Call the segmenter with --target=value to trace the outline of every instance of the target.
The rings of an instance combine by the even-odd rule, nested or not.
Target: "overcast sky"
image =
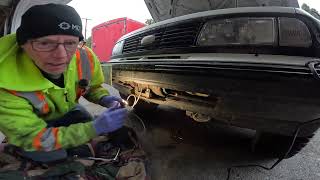
[[[300,5],[300,6],[304,3],[305,3],[311,7],[317,9],[320,13],[320,1],[318,0],[298,0],[298,1]]]
[[[95,26],[102,23],[116,18],[127,17],[144,23],[146,20],[152,18],[145,4],[144,0],[73,0],[68,4],[76,9],[82,18],[88,18],[90,19],[87,24],[88,25],[87,32],[87,37],[91,36],[91,29]],[[308,4],[311,7],[317,9],[320,13],[320,0],[298,0],[300,5],[304,3]],[[85,26],[85,21],[83,21],[83,25]]]

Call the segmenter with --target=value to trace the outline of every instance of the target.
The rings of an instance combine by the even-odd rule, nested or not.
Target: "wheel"
[[[263,132],[264,133],[257,134],[255,138],[254,149],[254,151],[260,154],[262,154],[272,158],[282,158],[289,149],[294,137],[275,134]],[[286,159],[292,157],[301,151],[308,143],[313,136],[312,134],[311,136],[305,137],[297,137],[291,149],[291,150],[285,158]]]

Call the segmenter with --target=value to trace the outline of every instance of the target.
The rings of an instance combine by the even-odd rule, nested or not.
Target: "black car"
[[[113,84],[125,96],[133,94],[141,100],[156,104],[163,104],[175,107],[186,111],[187,115],[199,122],[208,123],[219,123],[256,130],[257,134],[254,143],[256,149],[267,150],[272,155],[278,157],[291,157],[303,148],[319,127],[319,123],[316,119],[320,117],[320,78],[319,74],[320,66],[320,22],[316,19],[301,9],[292,7],[238,7],[200,12],[164,20],[131,33],[121,38],[114,47],[112,61],[112,72]],[[286,153],[290,147],[294,141],[290,152]]]

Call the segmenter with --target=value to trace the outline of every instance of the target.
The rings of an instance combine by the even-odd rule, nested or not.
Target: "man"
[[[67,5],[47,4],[32,7],[22,16],[21,25],[18,29],[16,34],[9,35],[0,39],[0,131],[4,133],[9,143],[22,149],[26,152],[53,152],[78,146],[84,144],[98,135],[112,132],[122,127],[128,111],[122,106],[122,99],[114,96],[109,96],[108,91],[100,86],[105,81],[98,59],[90,49],[80,44],[83,39],[81,18],[73,8]],[[88,101],[110,108],[93,120],[78,103],[79,96],[84,96]]]

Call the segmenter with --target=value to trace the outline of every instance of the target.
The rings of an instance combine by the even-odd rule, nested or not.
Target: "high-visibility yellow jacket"
[[[63,127],[53,128],[48,131],[46,122],[61,117],[78,103],[77,96],[78,68],[77,70],[76,54],[72,59],[64,75],[65,87],[62,88],[54,84],[43,76],[41,72],[28,55],[17,46],[15,34],[5,36],[0,39],[0,131],[4,133],[7,138],[9,143],[22,148],[27,151],[42,150],[49,150],[41,147],[41,140],[48,148],[48,143],[52,143],[53,139],[55,145],[51,150],[62,148],[74,147],[85,143],[97,135],[91,121],[86,123],[73,124],[67,127]],[[97,103],[102,96],[108,95],[108,91],[100,86],[104,82],[104,78],[100,64],[96,56],[89,50],[92,54],[93,64],[93,74],[89,85],[90,89],[86,96],[89,101]],[[40,91],[44,96],[49,108],[49,112],[43,116],[39,116],[34,112],[34,108],[28,100],[10,93],[9,91],[28,92]],[[52,135],[51,139],[43,136]],[[42,140],[47,138],[45,142]]]

